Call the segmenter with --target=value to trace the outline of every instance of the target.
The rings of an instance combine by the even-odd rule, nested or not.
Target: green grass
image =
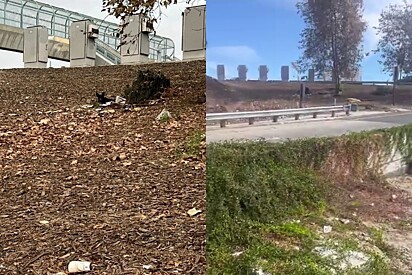
[[[201,143],[205,140],[205,133],[200,131],[199,131],[190,136],[187,141],[185,145],[185,153],[191,156],[198,156],[200,153],[202,145]]]
[[[338,221],[333,226],[333,234],[329,235],[319,233],[326,222],[327,213],[336,211],[330,201],[330,194],[334,189],[321,170],[332,148],[347,148],[348,157],[352,157],[351,165],[364,165],[362,158],[367,155],[365,150],[355,154],[353,150],[365,147],[362,142],[370,142],[367,133],[349,135],[338,141],[329,138],[300,140],[278,144],[259,142],[209,144],[207,150],[207,274],[253,274],[252,270],[258,267],[271,274],[331,274],[331,269],[336,267],[336,262],[330,259],[321,257],[312,251],[318,245],[325,246],[332,242],[334,249],[343,253],[347,251],[363,251],[358,242],[344,234],[356,228],[359,223],[352,223],[345,225]],[[342,271],[338,274],[390,274],[388,265],[381,257],[365,251],[372,258],[363,269]],[[232,256],[236,252],[243,252],[238,256]]]
[[[192,157],[196,158],[200,158],[204,152],[202,152],[203,146],[202,142],[205,142],[205,133],[201,131],[196,131],[191,134],[182,142],[178,145],[175,152],[177,157],[180,159],[183,158],[188,158]]]

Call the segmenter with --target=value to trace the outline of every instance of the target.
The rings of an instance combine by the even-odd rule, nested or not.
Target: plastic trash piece
[[[92,270],[91,264],[90,262],[82,261],[71,261],[68,266],[68,273],[88,272]]]

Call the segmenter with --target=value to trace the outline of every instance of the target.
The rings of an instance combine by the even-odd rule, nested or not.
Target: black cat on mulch
[[[105,92],[100,93],[102,94],[96,93],[97,100],[98,98],[98,103],[103,104],[110,102],[113,102],[114,100],[109,98],[105,96]]]

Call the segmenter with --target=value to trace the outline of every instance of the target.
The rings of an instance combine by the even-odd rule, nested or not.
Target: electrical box
[[[134,64],[139,63],[148,62],[149,50],[150,46],[149,37],[149,33],[153,31],[153,26],[151,21],[146,17],[140,14],[139,14],[126,17],[124,22],[126,25],[123,32],[125,36],[122,39],[122,44],[120,48],[121,58],[121,64]]]
[[[72,67],[93,66],[95,65],[96,53],[96,43],[95,41],[98,37],[99,31],[96,25],[92,24],[91,20],[83,20],[79,21],[76,21],[71,24],[70,31],[70,62]]]
[[[239,65],[238,68],[238,77],[240,81],[246,81],[247,79],[247,74],[248,70],[246,66],[247,65]]]
[[[286,82],[289,81],[289,66],[282,66],[281,69],[281,80]]]
[[[199,6],[195,6],[186,8],[182,15],[182,43],[183,59],[201,59],[205,58],[206,50],[206,5]]]
[[[267,66],[265,65],[260,65],[258,69],[259,71],[259,80],[262,81],[267,81],[268,79],[268,74],[269,70]]]
[[[217,76],[219,81],[221,81],[225,80],[225,69],[224,65],[217,65]]]
[[[37,67],[35,68],[47,67],[48,57],[48,31],[46,27],[42,26],[35,26],[26,28],[24,31],[23,62],[24,60],[25,67]]]
[[[143,17],[141,20],[141,32],[144,33],[150,33],[154,32],[153,22],[146,17]]]
[[[313,69],[309,69],[308,72],[308,81],[313,82],[315,81],[315,70]]]
[[[88,27],[88,37],[90,38],[97,39],[99,35],[99,30],[97,26],[92,24],[91,23]]]

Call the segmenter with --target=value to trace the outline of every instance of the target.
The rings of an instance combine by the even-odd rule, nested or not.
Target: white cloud
[[[231,78],[237,76],[237,66],[243,64],[248,66],[259,66],[257,65],[262,59],[255,50],[248,46],[241,45],[237,46],[223,46],[213,47],[207,48],[207,74],[212,76],[216,75],[216,66],[219,64],[225,64],[225,73],[227,78]]]
[[[382,11],[386,9],[390,5],[397,4],[401,4],[404,0],[378,0],[380,1],[372,0],[364,0],[364,12],[363,16],[368,25],[367,29],[364,35],[364,48],[366,52],[376,49],[377,44],[380,38],[377,32],[374,28],[379,26],[379,19]]]
[[[212,57],[212,59],[220,59],[231,60],[239,62],[245,62],[256,61],[260,59],[259,55],[258,55],[254,49],[248,46],[242,46],[225,46],[211,47],[207,49],[207,55]]]
[[[184,0],[179,0],[179,4],[170,6],[166,9],[161,10],[164,14],[156,29],[157,36],[158,35],[170,38],[175,42],[175,54],[177,58],[181,59],[182,55],[181,48],[182,22],[182,18],[181,14],[187,5]],[[86,1],[82,0],[73,0],[69,1],[65,0],[40,0],[41,2],[91,16],[100,19],[104,19],[111,22],[117,23],[120,21],[112,16],[107,17],[107,13],[101,12],[102,6],[102,0],[90,0]],[[22,54],[11,53],[8,51],[0,51],[0,68],[23,67]],[[68,62],[52,61],[52,67],[59,67],[62,65],[67,66]],[[206,4],[206,0],[195,0],[192,5],[202,5]]]

